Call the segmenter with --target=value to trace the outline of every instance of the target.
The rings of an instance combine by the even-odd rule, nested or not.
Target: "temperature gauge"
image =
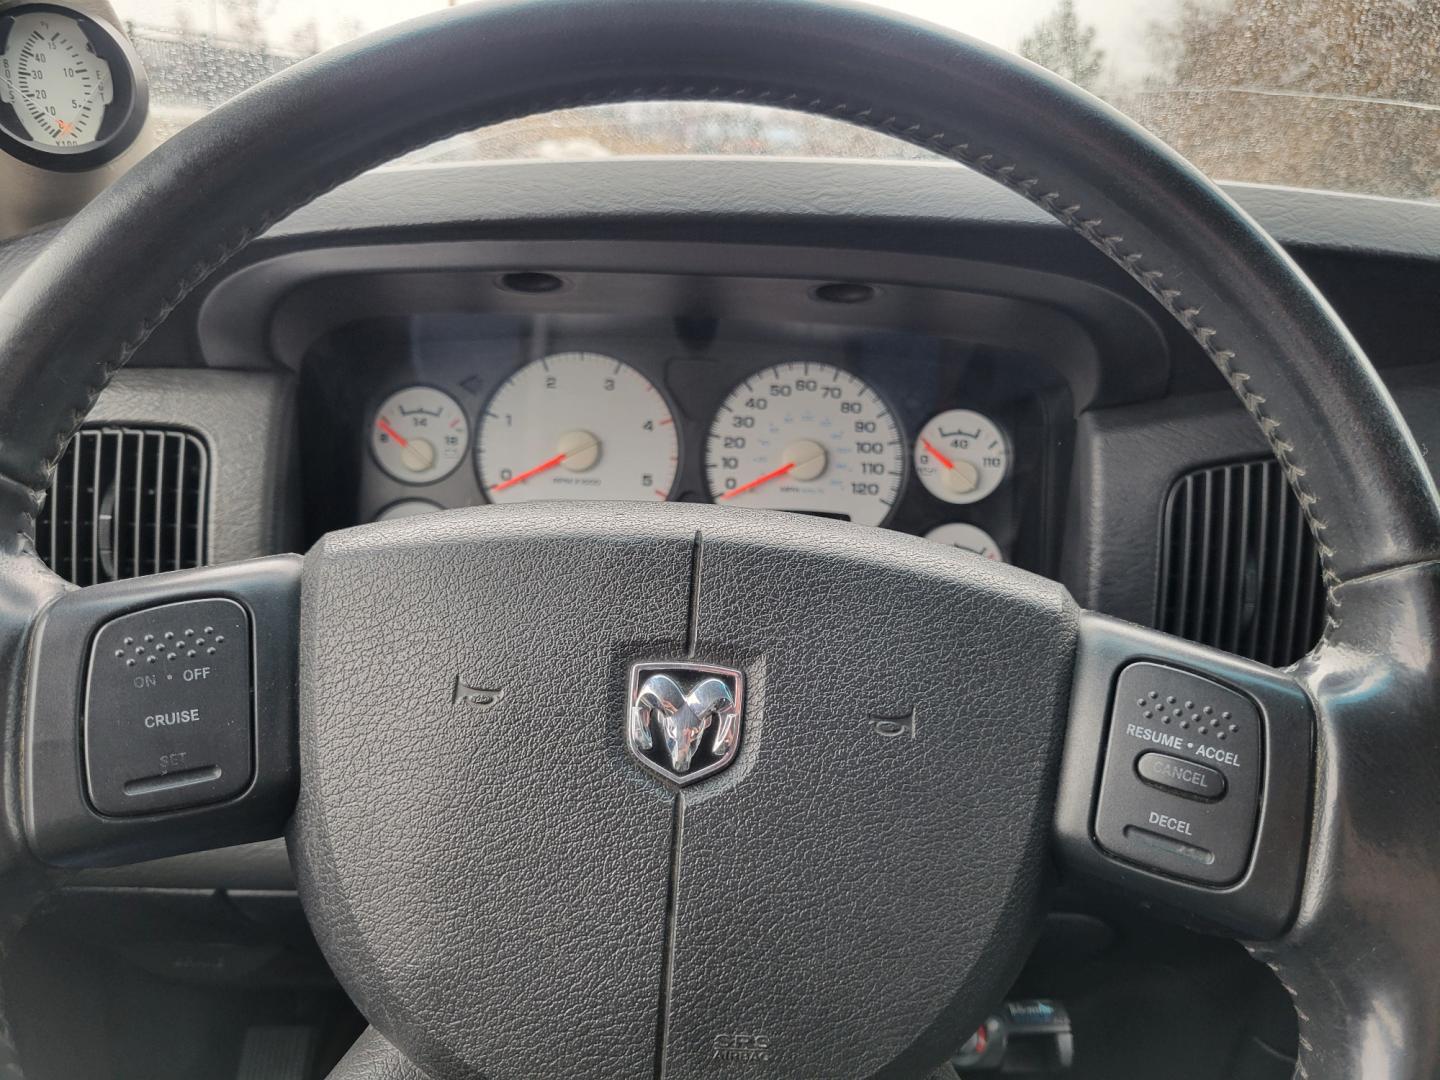
[[[387,474],[405,483],[422,484],[436,481],[450,474],[465,456],[469,441],[469,424],[462,407],[448,394],[428,386],[416,385],[399,390],[389,396],[378,409],[371,427],[371,447],[376,461]]]
[[[925,538],[931,541],[956,548],[994,561],[1005,562],[1004,557],[997,543],[988,532],[972,524],[955,522],[940,525],[928,532]]]
[[[991,494],[1007,475],[1010,464],[1010,450],[1005,435],[991,419],[973,410],[955,409],[936,414],[922,429],[915,445],[915,462],[917,474],[930,494],[948,503],[965,504],[976,502]]]

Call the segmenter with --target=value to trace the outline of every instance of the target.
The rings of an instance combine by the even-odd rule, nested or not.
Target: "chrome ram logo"
[[[709,665],[646,663],[631,668],[627,724],[627,744],[641,764],[676,784],[687,784],[721,770],[734,759],[740,740],[743,699],[743,675],[737,670]]]

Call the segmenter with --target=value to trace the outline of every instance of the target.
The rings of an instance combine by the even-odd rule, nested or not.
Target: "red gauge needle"
[[[926,438],[922,437],[922,443],[929,453],[936,458],[942,466],[949,470],[954,470],[954,462],[941,452]]]
[[[492,486],[490,490],[494,492],[500,492],[523,482],[536,475],[559,465],[565,461],[569,455],[562,452],[536,466],[509,479]]]
[[[729,499],[760,486],[770,481],[785,475],[796,467],[797,462],[791,461],[771,471],[740,486],[726,492],[722,495],[722,499]]]
[[[409,445],[408,440],[403,437],[391,426],[387,420],[382,417],[377,420],[377,425],[382,431],[393,439],[403,448],[408,448]]]

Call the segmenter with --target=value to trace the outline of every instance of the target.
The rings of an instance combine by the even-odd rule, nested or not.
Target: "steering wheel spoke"
[[[1294,916],[1301,883],[1312,772],[1313,710],[1295,675],[1103,615],[1082,616],[1055,822],[1057,848],[1063,865],[1085,880],[1136,895],[1163,912],[1247,939],[1270,939],[1282,934]]]
[[[300,558],[280,556],[240,564],[102,584],[62,594],[40,614],[32,636],[25,710],[23,817],[29,848],[46,864],[74,867],[130,862],[279,836],[294,804],[297,785],[295,710]]]

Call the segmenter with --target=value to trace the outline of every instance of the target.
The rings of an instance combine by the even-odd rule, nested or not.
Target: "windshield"
[[[882,0],[882,6],[947,25],[1026,56],[1103,97],[1168,141],[1214,178],[1440,201],[1440,0],[1009,0],[1004,4],[958,0]],[[249,85],[311,54],[448,3],[444,0],[115,0],[115,6],[149,69],[153,111],[163,135],[173,133]],[[532,158],[555,159],[664,154],[761,155],[928,159],[927,152],[832,120],[755,107],[710,103],[644,103],[569,110],[528,118],[452,139],[399,162]]]

